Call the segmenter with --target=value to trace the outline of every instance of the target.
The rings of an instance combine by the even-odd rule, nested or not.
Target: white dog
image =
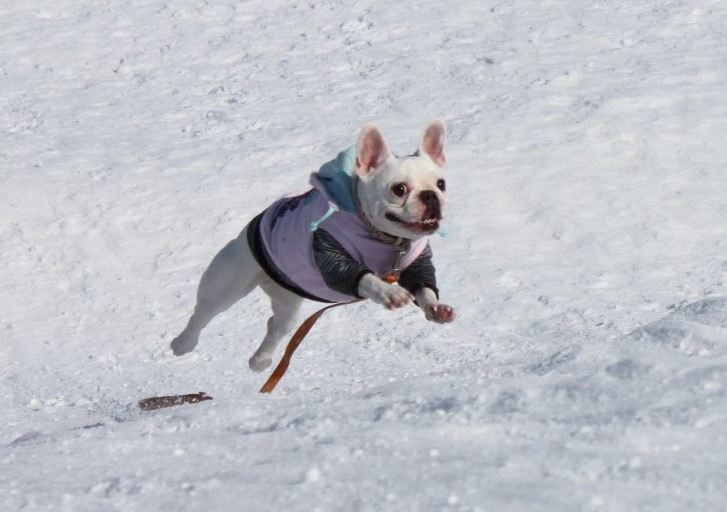
[[[280,199],[251,221],[236,239],[228,243],[215,257],[202,276],[198,289],[196,307],[185,329],[170,345],[175,355],[182,355],[194,350],[202,329],[215,317],[259,286],[271,299],[272,312],[264,339],[249,361],[251,370],[261,371],[270,366],[275,348],[282,337],[295,326],[302,301],[308,299],[335,303],[367,298],[390,309],[403,307],[414,299],[427,319],[439,323],[451,322],[455,317],[454,308],[439,302],[428,236],[437,231],[447,205],[442,168],[445,162],[444,147],[446,130],[443,121],[434,120],[423,131],[417,153],[400,159],[390,152],[381,133],[375,126],[367,125],[362,128],[355,147],[342,153],[311,176],[312,190]]]

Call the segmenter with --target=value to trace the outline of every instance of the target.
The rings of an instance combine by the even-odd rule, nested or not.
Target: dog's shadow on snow
[[[630,333],[631,337],[640,342],[655,344],[674,352],[692,356],[707,357],[727,354],[727,296],[713,297],[682,305],[674,306],[672,312],[663,318],[639,328]]]

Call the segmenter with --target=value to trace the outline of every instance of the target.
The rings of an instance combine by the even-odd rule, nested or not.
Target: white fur
[[[446,132],[442,121],[436,119],[423,130],[419,146],[420,156],[397,158],[390,152],[380,131],[373,125],[363,126],[358,139],[356,171],[360,179],[358,191],[361,207],[370,222],[380,230],[396,236],[413,239],[427,235],[428,223],[421,221],[427,209],[420,199],[421,191],[435,192],[443,215],[447,205],[446,195],[436,186],[442,175],[441,167],[444,163],[444,143]],[[171,343],[172,352],[178,356],[192,351],[197,345],[201,331],[214,317],[224,311],[259,286],[271,299],[272,316],[268,319],[266,335],[249,362],[250,369],[260,372],[271,365],[272,356],[279,341],[295,327],[303,299],[280,286],[268,277],[256,261],[247,243],[247,234],[244,230],[237,238],[226,245],[214,258],[200,280],[195,309],[184,330]],[[390,284],[371,274],[366,274],[359,282],[358,294],[390,309],[404,307],[415,298],[428,320],[443,323],[452,321],[455,315],[452,307],[439,303],[433,290],[424,287],[413,297],[410,292],[396,284]],[[405,197],[398,197],[391,193],[391,186],[398,183],[403,183],[408,191]],[[387,213],[395,215],[405,223],[396,222],[386,218]]]
[[[260,345],[249,361],[250,368],[255,371],[261,371],[270,366],[273,353],[280,339],[294,328],[303,298],[283,288],[270,279],[254,258],[247,241],[246,228],[238,237],[227,244],[213,259],[201,278],[197,293],[197,302],[193,314],[183,332],[172,341],[171,347],[175,355],[182,355],[191,351],[196,347],[202,329],[216,316],[227,309],[259,286],[271,299],[272,314],[267,323],[267,331]]]

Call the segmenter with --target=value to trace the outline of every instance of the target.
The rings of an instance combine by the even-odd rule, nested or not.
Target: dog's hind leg
[[[179,356],[192,351],[198,342],[201,331],[216,316],[227,309],[252,291],[264,278],[264,272],[255,260],[248,246],[246,229],[236,239],[231,241],[214,257],[208,268],[204,272],[197,290],[197,302],[193,314],[184,330],[171,343],[171,347],[175,355]]]
[[[279,286],[270,279],[266,279],[260,285],[265,292],[270,297],[273,315],[267,321],[267,331],[263,340],[249,361],[249,366],[253,371],[260,372],[271,366],[272,356],[280,340],[295,327],[303,298]]]

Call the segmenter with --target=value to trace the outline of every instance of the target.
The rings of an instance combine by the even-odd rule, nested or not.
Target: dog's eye
[[[444,179],[439,179],[437,182],[437,187],[440,189],[438,190],[445,191],[446,189],[446,183]]]
[[[401,183],[397,183],[391,187],[391,191],[395,196],[399,197],[403,197],[407,194],[408,190],[407,186],[405,184]]]

